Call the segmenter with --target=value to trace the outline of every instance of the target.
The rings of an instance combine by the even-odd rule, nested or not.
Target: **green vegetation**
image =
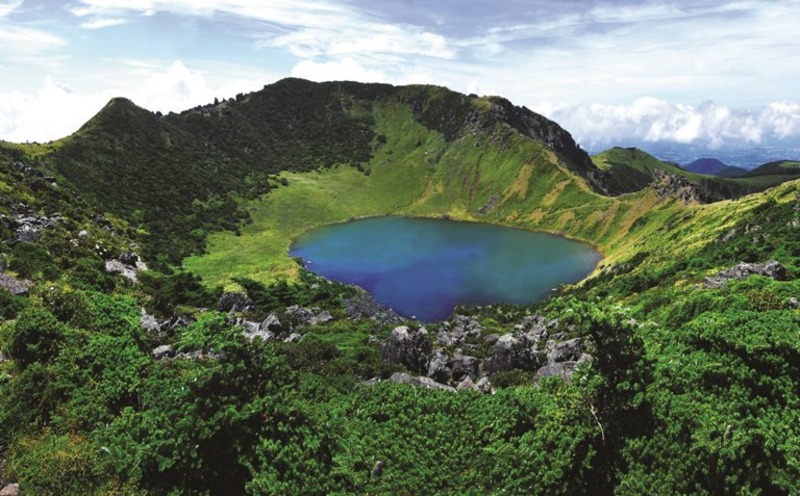
[[[258,93],[164,118],[117,100],[74,136],[52,145],[0,146],[0,260],[3,276],[28,283],[25,296],[0,290],[0,482],[17,481],[24,494],[790,494],[800,492],[800,309],[800,180],[790,181],[761,193],[707,204],[688,202],[650,188],[615,197],[599,194],[602,172],[581,159],[565,135],[551,148],[535,138],[551,125],[493,98],[470,98],[438,88],[285,81]],[[347,302],[360,292],[307,273],[285,254],[291,239],[313,226],[388,213],[459,218],[555,232],[594,242],[607,256],[592,278],[538,305],[461,309],[481,323],[485,335],[510,333],[523,316],[537,314],[559,321],[559,329],[590,344],[591,361],[580,364],[568,384],[556,376],[533,385],[530,371],[513,370],[493,378],[497,394],[423,389],[384,380],[404,367],[381,360],[380,347],[395,325],[348,317]],[[261,320],[274,313],[285,321],[292,305],[325,309],[331,319],[301,329],[300,342],[247,340],[240,319]],[[708,287],[703,279],[742,262],[762,263],[772,260],[782,263],[782,277],[755,275]],[[140,272],[136,283],[105,270],[105,263],[135,249],[146,253],[152,270]],[[222,286],[245,290],[250,310],[217,311]],[[614,152],[595,159],[614,178],[624,171]],[[42,226],[37,236],[16,241],[21,217]],[[635,151],[627,176],[651,173]],[[115,174],[131,187],[114,194]],[[431,340],[445,324],[428,325]],[[148,319],[161,320],[157,330],[146,330]],[[183,166],[192,177],[172,180]]]

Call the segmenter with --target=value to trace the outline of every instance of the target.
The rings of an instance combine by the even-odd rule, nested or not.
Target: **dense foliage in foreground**
[[[392,326],[342,318],[340,299],[353,291],[305,275],[298,284],[267,286],[241,279],[259,314],[294,303],[325,305],[337,317],[333,322],[308,329],[298,344],[249,342],[223,312],[197,310],[215,305],[220,292],[207,290],[188,274],[150,272],[136,285],[101,270],[105,251],[126,247],[124,223],[114,230],[89,210],[71,208],[70,193],[17,172],[7,160],[2,171],[11,209],[19,200],[45,216],[58,211],[70,219],[33,242],[2,246],[3,264],[11,274],[34,281],[29,296],[15,296],[1,289],[0,348],[7,360],[0,362],[0,427],[5,480],[17,480],[27,494],[328,494],[335,493],[448,494],[643,494],[797,493],[799,476],[800,312],[788,306],[791,297],[799,294],[800,237],[797,231],[798,203],[765,203],[690,258],[611,270],[582,288],[533,308],[495,307],[471,310],[492,332],[504,332],[523,314],[535,312],[559,319],[595,343],[594,362],[576,373],[570,385],[555,377],[534,386],[524,373],[509,377],[495,395],[418,389],[385,381],[366,386],[365,379],[387,377],[399,367],[381,361],[378,345],[370,337],[385,338]],[[708,269],[775,259],[788,268],[785,282],[754,275],[713,290],[700,285]],[[139,323],[142,307],[165,317],[174,312],[194,312],[197,321],[163,336],[145,331]],[[150,350],[167,341],[185,358],[155,360]],[[92,242],[68,242],[71,232],[89,230]]]

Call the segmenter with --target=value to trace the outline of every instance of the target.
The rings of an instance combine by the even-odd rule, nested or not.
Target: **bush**
[[[37,306],[29,306],[19,314],[9,345],[9,354],[20,366],[24,367],[36,362],[46,363],[52,360],[59,352],[66,339],[66,329],[55,317],[51,312],[44,308]]]

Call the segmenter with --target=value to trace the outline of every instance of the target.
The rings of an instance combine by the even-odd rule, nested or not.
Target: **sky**
[[[566,128],[585,148],[628,141],[669,142],[716,147],[736,145],[800,147],[800,14],[800,0],[761,1],[495,0],[278,0],[260,1],[238,0],[0,0],[0,139],[19,142],[53,140],[74,132],[114,96],[125,96],[151,111],[178,111],[257,89],[288,76],[320,81],[345,80],[399,84],[425,83],[441,85],[466,93],[498,95],[550,117]]]

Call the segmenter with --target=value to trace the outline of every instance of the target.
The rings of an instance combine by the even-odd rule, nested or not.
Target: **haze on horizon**
[[[45,141],[71,134],[114,96],[124,96],[153,111],[178,111],[250,91],[288,76],[317,80],[350,80],[399,84],[424,83],[443,85],[464,93],[498,94],[556,120],[586,146],[623,141],[673,142],[714,147],[731,145],[778,146],[800,149],[800,98],[796,89],[800,74],[800,40],[791,34],[800,23],[800,0],[770,1],[766,0],[670,2],[615,0],[502,0],[463,2],[457,0],[376,2],[364,0],[200,0],[73,0],[65,3],[48,0],[0,0],[0,66],[4,75],[0,90],[0,139],[15,141]]]

